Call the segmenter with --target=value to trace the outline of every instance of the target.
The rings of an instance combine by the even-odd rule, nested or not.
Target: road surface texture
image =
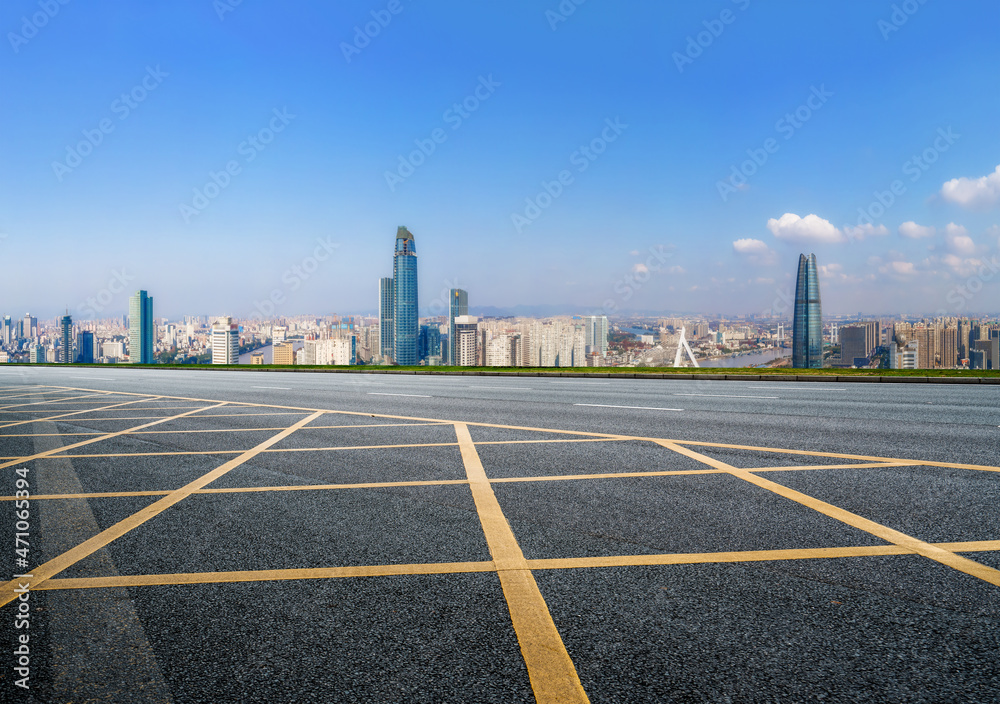
[[[1000,390],[992,386],[407,376],[30,367],[0,368],[0,564],[6,580],[0,587],[0,702],[874,702],[998,702],[1000,691]],[[30,492],[28,508],[16,508],[17,490]],[[27,655],[14,654],[28,633]]]

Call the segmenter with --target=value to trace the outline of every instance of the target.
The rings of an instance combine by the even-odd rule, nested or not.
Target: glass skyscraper
[[[455,361],[458,357],[455,318],[468,315],[468,295],[466,291],[461,289],[451,289],[449,296],[449,333],[448,346],[449,350],[448,363],[453,366],[457,366]]]
[[[60,346],[59,355],[57,361],[68,364],[74,361],[72,333],[73,326],[72,317],[68,314],[63,316],[60,322]]]
[[[823,349],[821,305],[816,259],[814,254],[806,255],[802,254],[799,259],[794,307],[792,368],[823,368]]]
[[[394,302],[395,295],[393,283],[393,278],[380,278],[379,312],[379,335],[380,355],[389,359],[394,356]]]
[[[394,326],[394,362],[399,365],[419,365],[418,335],[418,301],[417,258],[414,237],[404,226],[400,226],[397,231],[395,246],[393,274],[394,302],[393,306]]]
[[[139,290],[129,300],[129,362],[135,364],[152,364],[154,360],[153,356],[154,344],[153,299],[147,295],[146,290]]]

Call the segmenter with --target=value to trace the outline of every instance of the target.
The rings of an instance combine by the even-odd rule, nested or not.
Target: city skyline
[[[450,288],[473,289],[480,306],[572,306],[583,314],[637,311],[743,314],[766,311],[791,290],[794,254],[807,247],[818,254],[827,312],[874,311],[957,315],[995,312],[1000,268],[1000,156],[993,123],[1000,98],[993,31],[1000,8],[982,1],[967,4],[977,22],[941,3],[914,4],[916,11],[896,17],[892,3],[761,4],[740,0],[715,7],[581,4],[564,17],[558,3],[499,8],[398,3],[345,2],[336,7],[187,4],[82,10],[69,3],[42,26],[32,26],[38,3],[17,0],[0,9],[9,48],[0,53],[0,64],[20,102],[0,108],[8,130],[0,202],[0,254],[41,267],[47,284],[39,291],[34,266],[12,267],[2,303],[8,311],[53,317],[68,307],[75,320],[126,313],[128,293],[140,287],[157,292],[158,310],[168,318],[225,311],[233,316],[373,311],[372,283],[382,274],[384,231],[405,221],[422,235],[421,310],[431,310]],[[91,42],[117,47],[113,53],[89,53]],[[388,16],[373,37],[364,28]]]

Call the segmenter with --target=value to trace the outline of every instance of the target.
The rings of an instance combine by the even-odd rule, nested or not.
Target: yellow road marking
[[[50,413],[54,411],[58,412],[72,409],[48,409],[28,411],[11,410],[6,409],[14,409],[58,403],[71,404],[71,403],[82,404],[100,404],[98,400],[72,402],[71,399],[78,398],[85,398],[97,396],[103,396],[99,394],[87,394],[82,396],[74,396],[70,397],[25,403],[12,404],[0,407],[0,412],[9,414],[30,413]]]
[[[699,446],[775,453],[848,459],[870,462],[899,462],[947,468],[956,468],[1000,472],[1000,467],[909,459],[903,458],[892,458],[862,455],[797,450],[780,448],[763,447],[694,441],[645,438],[658,443],[667,442],[684,446]]]
[[[66,457],[58,453],[106,440],[128,434],[134,430],[153,426],[163,422],[193,415],[199,412],[199,409],[157,420],[137,427],[105,434],[98,437],[80,441],[70,445],[59,447],[33,455],[16,458],[0,463],[0,469],[30,461],[52,457]],[[221,403],[216,406],[211,406],[207,408],[222,407],[225,403]]]
[[[173,407],[162,406],[158,407],[150,407],[146,408],[140,407],[133,407],[128,410],[133,410],[140,411],[152,411],[156,410],[163,411],[182,410],[196,408],[201,408],[201,406],[179,406]],[[46,409],[44,410],[22,411],[2,411],[3,413],[16,414],[36,414],[56,412],[67,412],[73,409]],[[112,412],[105,409],[82,409],[83,412]]]
[[[38,590],[80,589],[264,581],[366,577],[429,574],[452,574],[495,571],[496,567],[492,561],[457,563],[432,563],[245,571],[189,573],[81,578],[53,578],[39,586]],[[916,554],[900,546],[878,546],[837,547],[806,550],[787,550],[608,556],[603,557],[536,559],[527,561],[529,569],[583,569],[608,567],[673,565],[840,558]],[[1000,550],[999,540],[935,544],[947,550],[969,552]]]
[[[0,429],[4,429],[8,428],[32,423],[52,421],[91,412],[94,410],[104,410],[133,404],[142,402],[149,399],[136,399],[136,400],[121,402],[104,407],[100,409],[90,409],[67,413],[39,419],[25,421],[21,421],[0,425]]]
[[[492,557],[496,567],[536,700],[540,704],[552,702],[588,702],[574,665],[556,628],[551,615],[521,550],[495,496],[470,435],[467,424],[456,423],[455,429],[476,507]]]
[[[211,494],[301,491],[312,491],[401,487],[463,485],[468,484],[467,478],[458,480],[437,480],[357,483],[341,484],[292,485],[263,487],[247,487],[203,489],[191,493],[194,495]],[[170,494],[172,490],[152,491],[102,492],[75,494],[32,495],[31,500],[85,499],[151,496],[164,496]],[[13,501],[16,497],[0,497],[0,501]]]
[[[753,472],[770,472],[825,469],[859,469],[893,467],[917,466],[924,463],[917,461],[901,461],[897,462],[879,462],[847,464],[819,465],[783,466],[769,467],[747,468],[746,471]]]
[[[663,446],[714,467],[728,472],[734,476],[849,525],[947,566],[1000,587],[1000,570],[986,566],[935,545],[928,543],[802,493],[771,481],[745,470],[734,467],[715,459],[670,442],[662,442]]]
[[[262,427],[260,428],[227,428],[143,431],[132,433],[136,435],[141,435],[207,433],[223,433],[276,431],[283,430],[283,427]],[[311,426],[303,428],[300,432],[324,429],[339,429],[362,428],[446,426],[451,426],[453,423],[438,422],[428,423],[374,424],[354,425],[326,426]],[[74,436],[98,435],[103,433],[96,432],[59,433],[0,434],[0,438],[13,437],[46,437],[55,436],[59,437]],[[218,415],[204,416],[205,417],[222,417]],[[125,420],[119,418],[103,420]],[[236,416],[247,414],[234,414]]]
[[[493,562],[479,562],[410,564],[268,570],[127,576],[51,579],[39,586],[39,590],[73,589],[219,583],[364,577],[378,577],[408,575],[453,574],[495,571]]]
[[[314,413],[244,453],[162,498],[138,512],[119,522],[74,548],[31,570],[32,577],[19,583],[17,579],[0,586],[0,607],[17,598],[16,589],[26,586],[32,590],[57,574],[158,515],[233,469],[256,456],[261,451],[285,438],[321,414]]]
[[[493,483],[528,482],[539,482],[573,480],[602,479],[633,478],[688,475],[715,474],[725,473],[717,469],[707,469],[705,470],[684,470],[637,472],[603,473],[568,475],[550,475],[534,477],[527,476],[519,477],[494,478],[489,481]]]

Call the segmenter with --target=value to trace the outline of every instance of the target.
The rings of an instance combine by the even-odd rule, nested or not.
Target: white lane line
[[[92,380],[114,380],[116,379],[110,378],[97,377],[87,376],[74,376],[69,378],[85,379]]]
[[[814,389],[803,387],[747,387],[753,390],[777,390],[800,391],[846,391],[846,388],[820,388]]]
[[[682,412],[685,409],[673,408],[649,407],[625,406],[601,404],[591,404],[577,403],[573,406],[599,407],[604,408],[634,409],[647,410],[670,411]]]
[[[265,389],[286,390],[291,390],[290,387],[277,387],[257,386],[251,386],[251,388],[260,389]]]
[[[535,390],[529,387],[507,387],[499,386],[495,387],[477,386],[467,386],[466,388],[470,389],[493,390]]]
[[[368,392],[367,396],[368,395],[398,396],[408,397],[431,398],[433,397],[428,395],[410,394],[386,393],[374,392]]]
[[[726,395],[712,394],[677,393],[674,394],[674,396],[708,397],[733,398],[767,399],[778,399],[781,397],[763,396]]]

